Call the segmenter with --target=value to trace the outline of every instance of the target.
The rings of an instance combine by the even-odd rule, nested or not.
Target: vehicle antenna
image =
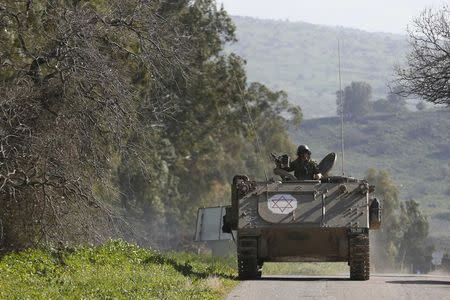
[[[248,116],[250,122],[251,128],[255,136],[257,155],[259,161],[263,169],[265,180],[267,184],[268,181],[268,177],[264,162],[261,155],[262,154],[259,136],[256,130],[256,127],[252,117],[251,114],[247,101],[246,101],[244,96],[244,92],[236,76],[233,69],[233,76],[235,80],[240,93],[240,97],[243,103]]]
[[[339,37],[337,41],[338,51],[338,64],[339,84],[339,90],[338,94],[340,107],[341,127],[341,171],[343,177],[345,175],[344,170],[344,103],[342,97],[343,91],[342,91],[341,70],[341,65],[340,48],[340,44]]]

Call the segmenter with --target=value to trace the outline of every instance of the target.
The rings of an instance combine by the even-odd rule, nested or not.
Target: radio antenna
[[[344,103],[342,97],[343,92],[342,88],[341,73],[341,65],[340,48],[340,44],[339,37],[337,41],[338,51],[338,64],[339,84],[339,91],[338,95],[339,99],[341,119],[341,171],[343,177],[345,175],[344,170]]]

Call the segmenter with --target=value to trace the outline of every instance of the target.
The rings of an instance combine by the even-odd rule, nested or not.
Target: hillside
[[[450,110],[441,111],[411,112],[398,115],[381,115],[368,117],[361,123],[345,123],[345,171],[347,175],[356,176],[363,176],[368,168],[386,169],[399,185],[402,199],[413,199],[419,202],[424,212],[429,215],[431,235],[437,238],[443,238],[450,242],[450,236],[448,230],[450,226],[450,187],[448,183],[450,179]],[[338,118],[332,117],[304,121],[300,129],[291,132],[295,142],[308,144],[312,149],[314,158],[319,160],[330,152],[340,153],[340,123]],[[340,159],[339,157],[333,173],[340,174]]]
[[[393,73],[393,65],[401,61],[406,53],[406,36],[386,33],[372,33],[359,30],[339,27],[330,27],[300,22],[265,20],[236,16],[232,18],[236,25],[238,42],[229,46],[226,51],[233,51],[246,59],[248,76],[251,81],[259,81],[275,89],[282,89],[288,92],[290,101],[301,105],[304,112],[305,118],[311,118],[335,115],[335,93],[338,89],[338,69],[337,38],[340,38],[341,50],[342,82],[344,86],[352,81],[366,81],[373,86],[373,101],[385,96],[387,89],[386,85]]]

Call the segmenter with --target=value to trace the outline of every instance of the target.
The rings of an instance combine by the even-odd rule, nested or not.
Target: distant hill
[[[445,239],[447,244],[450,248],[450,142],[450,109],[441,111],[411,112],[399,114],[370,116],[360,123],[345,123],[345,166],[346,174],[359,177],[364,176],[367,169],[372,168],[387,170],[399,186],[403,200],[413,199],[419,202],[424,212],[430,216],[431,233],[434,237]],[[319,160],[331,151],[339,154],[338,160],[334,170],[334,174],[340,174],[340,122],[337,117],[321,118],[302,122],[301,129],[290,131],[295,142],[308,144],[313,152],[313,157]]]
[[[374,89],[374,100],[385,96],[387,88],[386,84],[393,73],[393,64],[401,62],[405,55],[407,47],[406,36],[386,33],[372,33],[354,29],[316,25],[302,22],[295,22],[268,20],[234,16],[233,19],[237,27],[237,34],[238,42],[229,46],[226,51],[233,51],[246,59],[249,80],[262,82],[275,89],[282,89],[288,92],[291,102],[300,104],[304,112],[306,118],[332,116],[336,114],[335,101],[335,93],[338,89],[338,68],[337,39],[339,35],[341,46],[341,58],[343,87],[352,81],[368,81]]]

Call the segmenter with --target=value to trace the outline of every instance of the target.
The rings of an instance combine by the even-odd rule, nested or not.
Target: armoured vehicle
[[[341,176],[327,176],[336,159],[335,153],[329,153],[319,165],[319,169],[324,176],[321,180],[307,180],[299,181],[292,177],[281,176],[281,180],[254,181],[243,175],[238,175],[233,178],[231,189],[231,205],[226,207],[221,230],[236,237],[238,264],[239,279],[255,279],[261,276],[263,264],[267,262],[348,262],[350,269],[350,279],[355,280],[368,280],[370,275],[369,244],[369,229],[378,229],[381,223],[381,210],[379,201],[371,197],[374,187],[364,180]],[[278,164],[286,163],[287,158],[286,154],[275,159]]]

